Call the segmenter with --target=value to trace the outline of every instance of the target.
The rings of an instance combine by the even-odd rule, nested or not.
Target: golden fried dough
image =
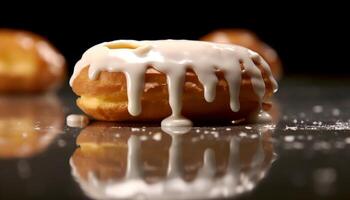
[[[17,92],[15,93],[24,92],[41,92],[57,88],[62,84],[66,74],[65,62],[64,58],[47,40],[36,34],[24,31],[7,29],[0,29],[0,92],[10,93]]]

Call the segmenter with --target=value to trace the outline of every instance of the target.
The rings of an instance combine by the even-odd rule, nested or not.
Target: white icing
[[[127,81],[128,110],[131,115],[136,116],[141,113],[141,97],[144,87],[144,79],[145,73],[148,67],[152,67],[162,73],[166,74],[169,94],[169,103],[173,114],[162,122],[162,126],[192,126],[191,122],[181,116],[183,88],[186,70],[190,67],[197,75],[199,80],[204,88],[204,97],[206,101],[211,102],[215,99],[217,79],[215,72],[217,70],[223,71],[229,87],[230,105],[232,111],[236,112],[240,110],[239,99],[240,87],[242,74],[241,69],[241,63],[243,64],[245,73],[249,74],[253,88],[261,103],[265,92],[265,84],[260,70],[255,63],[259,64],[264,70],[270,80],[274,91],[277,91],[277,84],[272,74],[268,65],[260,55],[246,48],[236,45],[222,44],[199,41],[179,40],[135,41],[136,40],[116,40],[118,41],[107,42],[96,45],[86,51],[75,66],[74,72],[70,80],[70,86],[82,69],[89,66],[89,70],[88,74],[90,79],[97,79],[101,71],[116,72],[121,72],[125,73]]]
[[[89,118],[87,116],[83,115],[73,114],[71,114],[67,116],[66,121],[67,125],[70,127],[77,127],[82,128],[88,125],[89,123]]]
[[[192,128],[189,126],[165,126],[162,124],[164,126],[161,126],[162,131],[163,131],[171,135],[175,134],[179,134],[177,135],[188,133]]]

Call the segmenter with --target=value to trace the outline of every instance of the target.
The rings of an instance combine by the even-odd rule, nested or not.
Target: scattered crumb
[[[312,140],[313,138],[313,136],[312,135],[308,135],[307,138],[307,140]]]
[[[284,140],[287,142],[293,142],[295,140],[295,136],[291,135],[288,135],[284,137]]]
[[[152,140],[160,141],[162,138],[162,134],[159,132],[158,132],[154,134],[152,138],[154,139]]]
[[[241,137],[246,137],[247,135],[248,134],[244,132],[240,132],[239,135]]]
[[[276,125],[274,124],[267,124],[269,125],[265,125],[264,127],[270,130],[274,130],[276,127]]]
[[[350,130],[350,124],[349,122],[345,122],[337,121],[336,123],[332,124],[327,124],[323,122],[319,121],[314,121],[310,124],[305,124],[303,123],[302,125],[290,126],[286,125],[285,129],[283,130],[294,130],[292,131],[299,130]]]
[[[314,113],[319,113],[323,112],[323,106],[319,105],[315,105],[315,107],[314,105],[312,109]]]
[[[141,135],[143,136],[140,136],[140,140],[143,141],[147,140],[149,138],[145,135]]]
[[[300,142],[293,142],[292,144],[294,149],[303,149],[304,148],[304,144]]]
[[[304,118],[306,117],[306,114],[304,112],[300,112],[302,113],[299,113],[299,117]]]
[[[66,141],[62,139],[58,139],[57,143],[59,147],[65,147],[66,145]]]
[[[258,138],[258,134],[254,134],[250,135],[251,140],[252,139],[254,139]]]
[[[332,115],[335,116],[339,116],[340,114],[340,110],[338,108],[334,108],[333,110],[332,108]]]
[[[238,124],[246,120],[244,119],[239,119],[237,120],[232,120],[231,123],[235,125],[236,124]]]
[[[131,131],[133,132],[137,132],[141,130],[140,128],[133,128],[132,126]]]
[[[291,127],[292,126],[287,126],[286,125],[285,130],[291,130],[295,131],[299,128],[297,126]]]

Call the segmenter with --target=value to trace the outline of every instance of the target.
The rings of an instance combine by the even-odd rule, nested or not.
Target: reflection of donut
[[[212,198],[231,197],[243,192],[251,190],[265,175],[274,158],[270,134],[265,131],[260,138],[252,139],[244,138],[238,139],[233,126],[231,132],[227,132],[216,138],[204,132],[212,129],[192,129],[189,133],[181,135],[170,135],[165,133],[158,127],[150,127],[146,128],[138,127],[120,127],[116,124],[103,122],[97,122],[83,129],[76,141],[79,146],[71,157],[72,174],[89,197],[106,199],[131,198],[139,195],[152,199],[171,197],[176,190],[180,198],[199,198],[213,194]],[[235,187],[231,186],[229,180],[235,180]],[[210,190],[216,190],[216,194],[210,193]],[[220,190],[226,190],[227,197]],[[201,181],[201,186],[197,187],[198,181]],[[171,187],[172,183],[176,184],[175,188]],[[234,191],[240,187],[240,191]],[[222,129],[217,132],[226,131]]]
[[[182,114],[187,118],[202,120],[241,119],[260,111],[260,102],[265,109],[269,108],[266,102],[277,86],[265,61],[257,54],[243,47],[195,41],[172,41],[117,41],[99,44],[86,51],[81,59],[77,64],[71,80],[73,91],[81,97],[76,101],[78,105],[84,112],[97,119],[111,121],[158,121],[170,115],[175,118]],[[172,77],[171,72],[178,68],[188,68],[173,77],[183,77],[178,79]],[[207,53],[212,59],[200,60],[207,55],[199,56],[203,52]],[[163,61],[159,61],[152,55],[156,53],[161,55]],[[119,46],[125,43],[132,45],[141,45],[130,47]],[[141,72],[135,72],[135,66],[133,62],[137,62],[137,67]],[[195,63],[188,66],[184,62]],[[179,90],[173,89],[179,84]],[[216,64],[223,64],[215,69]],[[183,48],[178,50],[172,46]],[[175,67],[170,64],[177,62]],[[184,79],[184,83],[177,80]],[[124,73],[129,74],[125,78]],[[140,81],[144,77],[146,81]],[[123,70],[118,68],[124,66]],[[174,100],[169,102],[168,98]],[[164,64],[169,62],[169,66]],[[175,58],[180,60],[176,62]],[[217,84],[213,83],[217,80]]]
[[[235,44],[243,46],[253,50],[260,54],[269,64],[271,68],[273,74],[276,79],[280,79],[282,76],[282,67],[281,62],[277,54],[274,49],[273,49],[258,38],[256,34],[248,30],[242,29],[219,29],[208,34],[202,37],[201,40],[214,42],[221,43]]]
[[[0,154],[0,158],[28,157],[39,153],[46,149],[63,127],[64,117],[61,106],[56,96],[48,95],[46,96],[36,96],[32,97],[26,96],[14,96],[0,97]]]
[[[63,57],[48,41],[41,37],[29,32],[6,29],[0,29],[0,92],[40,92],[55,88],[62,83],[66,72],[65,65],[65,61]]]
[[[128,148],[127,142],[130,136],[134,134],[136,130],[141,132],[138,133],[143,136],[142,128],[118,128],[118,126],[113,126],[113,123],[101,122],[95,122],[82,130],[77,139],[77,143],[80,147],[74,152],[73,161],[76,162],[80,169],[81,175],[84,179],[88,179],[88,174],[93,168],[93,171],[98,171],[98,175],[101,180],[107,180],[111,178],[120,178],[126,173],[126,160]],[[162,143],[150,140],[146,143],[142,143],[142,148],[148,151],[141,151],[142,156],[148,158],[144,165],[151,166],[162,166],[162,167],[158,169],[164,170],[166,166],[161,165],[167,164],[163,160],[159,160],[160,157],[167,159],[167,153],[164,148],[170,145],[170,138],[166,135],[162,135]],[[154,171],[151,173],[160,174],[164,174],[166,171]],[[156,155],[158,156],[151,156]]]

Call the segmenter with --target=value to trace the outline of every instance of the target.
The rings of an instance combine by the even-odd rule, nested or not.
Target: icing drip
[[[121,72],[125,73],[127,81],[128,110],[131,115],[136,116],[140,114],[142,110],[141,105],[141,97],[143,93],[145,74],[148,67],[152,67],[166,75],[169,95],[169,103],[172,111],[172,115],[162,121],[162,126],[190,126],[193,124],[181,115],[183,89],[186,71],[189,67],[197,74],[198,78],[204,89],[204,97],[207,102],[214,101],[216,93],[216,87],[218,80],[216,76],[215,71],[219,70],[223,72],[229,87],[230,101],[230,107],[232,111],[236,112],[240,110],[239,98],[241,79],[241,63],[246,73],[250,76],[253,88],[261,103],[265,92],[265,84],[260,70],[257,65],[261,66],[270,80],[274,91],[277,91],[277,84],[274,78],[267,63],[256,53],[244,47],[233,45],[212,43],[199,41],[176,40],[141,41],[129,40],[117,40],[96,45],[86,51],[76,65],[72,76],[70,80],[71,85],[82,69],[89,66],[89,79],[97,79],[101,71],[116,72]]]

